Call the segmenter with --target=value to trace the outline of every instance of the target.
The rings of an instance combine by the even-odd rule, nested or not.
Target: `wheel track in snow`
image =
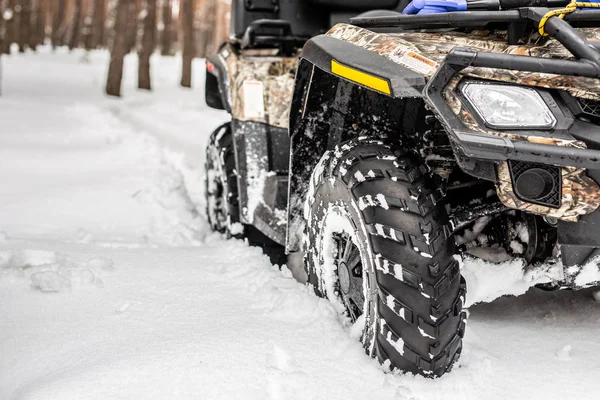
[[[129,135],[135,140],[142,140],[144,149],[149,153],[143,156],[157,165],[153,179],[153,185],[135,193],[135,197],[144,196],[143,201],[151,202],[159,212],[151,224],[151,229],[146,238],[149,243],[155,242],[172,246],[200,244],[208,232],[208,228],[202,210],[203,191],[200,178],[201,172],[186,165],[183,154],[177,152],[177,150],[165,145],[160,139],[167,137],[167,134],[133,116],[128,110],[128,104],[117,106],[110,105],[104,109],[110,113],[119,123],[126,127]],[[193,196],[190,187],[194,184],[198,184],[197,194]]]

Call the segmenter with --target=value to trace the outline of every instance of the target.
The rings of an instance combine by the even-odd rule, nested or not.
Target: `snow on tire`
[[[205,167],[206,179],[206,210],[208,221],[213,230],[232,236],[240,236],[244,231],[239,216],[238,193],[237,178],[235,168],[235,157],[230,123],[225,123],[217,128],[211,135],[206,151],[206,163]]]
[[[413,162],[409,156],[392,150],[381,142],[373,140],[353,140],[327,152],[313,171],[304,210],[306,222],[304,241],[304,256],[309,280],[320,294],[326,297],[355,324],[363,323],[361,341],[368,353],[390,368],[428,376],[440,376],[450,370],[460,355],[467,316],[462,310],[467,287],[460,274],[458,261],[454,257],[455,245],[449,229],[443,191],[435,187],[427,167]]]

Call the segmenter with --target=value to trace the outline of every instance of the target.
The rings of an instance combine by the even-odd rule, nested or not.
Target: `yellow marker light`
[[[332,73],[339,76],[367,87],[383,93],[389,95],[391,94],[390,86],[387,80],[355,69],[341,64],[334,60],[331,60],[331,69]]]

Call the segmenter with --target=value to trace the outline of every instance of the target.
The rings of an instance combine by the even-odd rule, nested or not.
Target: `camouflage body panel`
[[[275,57],[272,50],[255,50],[239,51],[230,46],[226,46],[218,53],[221,59],[227,67],[230,93],[232,117],[239,120],[265,123],[274,126],[287,129],[290,105],[293,92],[294,80],[294,72],[298,63],[298,57]],[[245,94],[245,88],[249,81],[255,83],[263,90],[257,88],[251,95]],[[262,92],[262,99],[256,97]],[[245,104],[251,100],[253,104]],[[253,108],[252,112],[248,111]]]
[[[573,55],[557,41],[550,38],[542,38],[534,32],[524,45],[508,45],[506,41],[506,32],[498,31],[492,33],[485,31],[478,31],[467,34],[461,32],[433,33],[402,33],[380,34],[358,27],[339,23],[329,31],[328,35],[349,42],[380,55],[400,64],[396,54],[410,51],[437,63],[436,68],[419,70],[426,78],[431,78],[437,71],[437,67],[454,47],[467,47],[482,51],[535,57],[573,59]],[[597,79],[520,71],[468,67],[455,76],[444,90],[444,99],[465,127],[473,131],[496,136],[505,137],[513,141],[528,141],[534,143],[577,148],[587,148],[584,142],[569,138],[550,136],[531,135],[517,131],[507,132],[491,130],[480,124],[472,113],[464,106],[455,92],[460,81],[466,76],[545,88],[562,89],[577,97],[600,100],[600,86]],[[563,220],[576,222],[580,215],[588,214],[596,210],[600,204],[600,187],[590,178],[586,176],[583,169],[562,167],[562,189],[561,204],[559,208],[553,208],[522,201],[515,195],[507,162],[501,162],[497,168],[497,193],[502,203],[509,207]],[[579,29],[580,33],[590,40],[600,40],[600,29]]]
[[[562,180],[562,191],[560,207],[554,208],[527,202],[520,200],[514,192],[508,162],[502,162],[498,164],[497,171],[498,178],[497,187],[497,194],[502,203],[508,207],[525,211],[536,214],[577,223],[579,216],[591,213],[597,209],[600,204],[600,191],[595,181],[585,175],[585,169],[566,167],[561,168]]]
[[[573,55],[557,41],[550,38],[542,38],[534,32],[524,45],[507,45],[505,31],[498,31],[491,33],[487,31],[477,31],[466,34],[461,32],[433,33],[376,33],[366,29],[346,24],[337,24],[326,34],[376,53],[397,63],[396,53],[410,51],[414,52],[439,64],[454,47],[469,47],[477,50],[498,53],[548,58],[573,59]],[[600,101],[600,86],[597,79],[561,75],[481,68],[465,68],[460,75],[547,88],[552,88],[565,90],[574,96]],[[600,32],[596,29],[577,29],[582,35],[591,40],[600,40]],[[429,78],[437,71],[436,67],[429,71],[417,71]]]

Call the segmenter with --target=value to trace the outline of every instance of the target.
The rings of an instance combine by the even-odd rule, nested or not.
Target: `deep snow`
[[[288,270],[278,271],[260,251],[210,233],[203,216],[202,178],[203,150],[210,131],[227,116],[207,109],[202,100],[202,62],[195,63],[195,90],[177,89],[178,69],[176,58],[153,58],[155,92],[148,94],[135,91],[135,57],[127,58],[124,99],[106,99],[102,93],[107,54],[95,51],[85,63],[81,52],[43,52],[3,58],[3,88],[0,109],[0,399],[214,398],[421,399],[559,399],[594,398],[600,389],[600,304],[592,299],[592,290],[544,292],[535,289],[520,297],[507,297],[472,307],[461,362],[452,373],[437,380],[384,373],[373,360],[368,358],[332,305],[312,295],[309,289],[293,280]],[[470,286],[470,301],[496,298],[512,286],[514,295],[522,293],[540,276],[524,276],[517,261],[500,266],[467,260],[465,270]]]

